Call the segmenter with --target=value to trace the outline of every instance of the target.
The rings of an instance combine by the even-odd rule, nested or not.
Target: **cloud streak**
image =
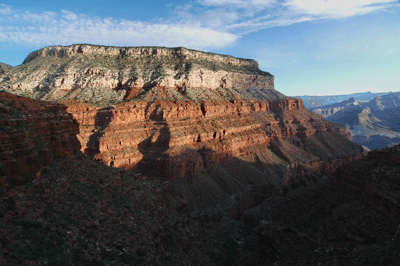
[[[50,12],[33,13],[28,11],[22,12],[15,10],[8,6],[0,5],[0,13],[3,17],[0,21],[0,42],[6,42],[20,44],[47,45],[60,44],[64,45],[76,43],[91,43],[107,45],[126,46],[143,46],[147,45],[170,46],[183,46],[200,49],[210,47],[215,47],[220,48],[234,43],[238,37],[234,34],[220,31],[208,27],[204,27],[194,23],[192,24],[175,23],[171,22],[163,23],[151,23],[110,18],[91,17],[83,14],[78,14],[63,9],[60,13]]]
[[[346,17],[366,14],[381,10],[389,7],[398,1],[390,0],[327,0],[323,1],[319,0],[288,0],[284,5],[299,14],[305,14],[314,16],[315,19],[327,18],[331,19],[342,18]]]
[[[199,1],[202,5],[209,6],[229,6],[235,8],[251,8],[255,7],[262,8],[270,7],[278,2],[275,0],[201,0]]]
[[[218,24],[219,28],[242,35],[268,28],[280,26],[286,26],[297,23],[316,20],[327,19],[339,19],[354,16],[362,15],[384,10],[388,10],[394,6],[399,6],[396,0],[286,0],[282,1],[274,0],[268,0],[264,1],[260,0],[199,0],[198,3],[207,8],[207,12],[213,11],[224,12],[227,10],[238,15],[235,20],[224,25]],[[199,23],[205,23],[200,20]]]

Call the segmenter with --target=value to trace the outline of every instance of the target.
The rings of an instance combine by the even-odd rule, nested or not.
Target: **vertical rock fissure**
[[[204,103],[202,103],[201,106],[201,110],[204,117],[206,116],[206,109]]]

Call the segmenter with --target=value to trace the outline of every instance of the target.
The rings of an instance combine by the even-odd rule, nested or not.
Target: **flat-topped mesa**
[[[156,100],[200,102],[204,100],[278,100],[286,97],[274,89],[274,78],[270,73],[259,70],[257,61],[250,59],[243,59],[230,56],[203,52],[182,48],[148,47],[112,47],[88,45],[72,45],[70,46],[56,46],[43,48],[30,54],[23,64],[10,70],[0,81],[0,89],[11,93],[36,99],[55,101],[74,100],[93,103],[104,107],[114,105],[125,101],[136,100],[152,101]]]
[[[259,66],[257,61],[250,59],[236,58],[232,56],[205,52],[189,49],[182,47],[171,48],[165,47],[124,47],[102,46],[83,44],[77,44],[69,46],[54,46],[46,47],[32,53],[25,59],[24,64],[38,57],[57,57],[62,58],[64,57],[69,58],[78,55],[102,55],[127,57],[136,58],[150,57],[154,58],[171,57],[182,59],[196,59],[214,61],[224,63],[230,65],[244,67],[250,69],[258,70]]]

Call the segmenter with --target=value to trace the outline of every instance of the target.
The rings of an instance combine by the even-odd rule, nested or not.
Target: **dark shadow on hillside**
[[[154,165],[155,160],[159,159],[162,157],[166,156],[165,153],[170,147],[171,134],[168,123],[164,120],[163,115],[163,111],[160,111],[161,104],[156,105],[150,112],[150,108],[154,102],[150,101],[147,105],[145,111],[147,117],[152,121],[154,121],[153,127],[150,136],[140,143],[138,144],[138,148],[143,157],[135,167],[139,168],[155,170]]]
[[[170,145],[171,133],[169,127],[167,123],[163,121],[155,122],[150,136],[140,143],[138,145],[138,149],[143,155],[143,157],[139,163],[137,164],[137,168],[149,168],[154,170],[154,161],[164,156],[165,156],[165,152],[169,149]],[[154,136],[157,134],[159,136],[154,141]]]
[[[99,144],[100,139],[104,134],[104,132],[111,122],[113,117],[113,110],[112,106],[107,108],[99,109],[96,114],[94,118],[95,122],[95,129],[93,133],[89,138],[87,145],[87,147],[84,151],[84,154],[89,156],[93,158],[96,155],[100,153]]]

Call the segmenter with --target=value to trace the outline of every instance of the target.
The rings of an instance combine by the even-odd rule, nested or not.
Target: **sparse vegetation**
[[[96,104],[103,107],[123,101],[129,88],[137,86],[137,82],[144,86],[135,100],[150,100],[155,97],[162,97],[167,100],[191,100],[199,98],[206,99],[200,95],[194,96],[197,92],[193,92],[188,99],[184,93],[180,95],[172,90],[167,94],[172,95],[173,99],[158,92],[153,93],[148,90],[160,83],[164,77],[171,75],[176,79],[183,79],[187,73],[200,69],[214,71],[225,71],[231,73],[247,74],[272,77],[269,73],[261,71],[254,60],[235,58],[230,56],[208,53],[182,48],[148,47],[140,47],[122,48],[92,45],[68,46],[82,51],[86,47],[93,49],[99,49],[99,52],[87,53],[76,52],[73,56],[63,56],[63,51],[59,50],[57,55],[41,56],[39,51],[31,53],[22,64],[10,70],[7,76],[0,84],[0,90],[37,99],[52,101],[76,100]],[[46,49],[60,49],[63,47],[51,47]],[[161,49],[160,54],[154,49]],[[190,56],[192,52],[196,56]],[[130,54],[131,49],[134,53]]]
[[[13,66],[9,65],[3,63],[0,63],[0,78],[1,76],[2,75],[12,68],[12,67]]]

